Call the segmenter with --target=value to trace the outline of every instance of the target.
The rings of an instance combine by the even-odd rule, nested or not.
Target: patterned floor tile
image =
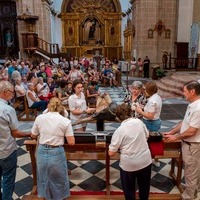
[[[90,161],[85,164],[81,166],[81,168],[92,174],[95,174],[100,171],[104,169],[105,168],[105,164],[103,164],[100,162],[96,160],[92,160]]]
[[[33,186],[33,181],[32,177],[28,176],[27,177],[15,183],[15,194],[19,197],[21,197],[25,194],[31,191]]]
[[[106,184],[105,180],[103,180],[95,176],[93,176],[89,178],[79,184],[79,188],[80,187],[85,190],[94,191],[101,191],[105,190],[106,186]]]
[[[152,177],[151,181],[151,185],[156,188],[164,192],[169,193],[175,186],[171,178],[164,176],[161,174],[157,173],[154,177]]]

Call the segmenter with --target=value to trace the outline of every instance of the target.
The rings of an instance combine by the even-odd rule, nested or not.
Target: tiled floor
[[[96,191],[101,191],[105,190],[105,166],[104,161],[100,160],[97,161],[90,160],[86,161],[69,161],[68,165],[72,172],[70,176],[70,185],[72,191],[81,191],[85,190]],[[15,188],[15,192],[13,196],[14,200],[19,199],[24,195],[30,192],[33,186],[32,175],[30,160],[30,157],[26,150],[24,144],[23,146],[24,139],[18,139],[17,143],[19,147],[18,150],[18,164],[16,181]],[[163,107],[161,116],[162,122],[162,131],[166,131],[168,130],[182,119],[184,115],[185,110],[187,106],[187,102],[183,99],[163,99]],[[151,192],[178,193],[178,191],[168,174],[170,167],[170,159],[166,159],[161,161],[161,166],[157,168],[153,166],[152,169]],[[118,161],[111,161],[111,190],[116,191],[121,191],[121,184],[119,178]],[[106,91],[110,94],[112,99],[118,104],[122,102],[125,94],[122,87],[117,88],[101,88],[102,92]],[[20,129],[26,131],[30,131],[32,126],[33,122],[20,122]],[[115,130],[120,124],[106,123],[105,130]],[[88,131],[96,129],[95,124],[88,124],[87,129]]]

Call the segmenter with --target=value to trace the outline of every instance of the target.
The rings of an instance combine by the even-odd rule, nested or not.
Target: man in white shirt
[[[185,169],[185,183],[186,187],[182,195],[182,200],[192,200],[199,194],[200,190],[200,133],[200,84],[196,81],[190,81],[184,85],[183,90],[183,94],[189,103],[183,121],[173,128],[171,131],[164,133],[166,142],[171,142],[175,141],[182,140],[182,152]]]

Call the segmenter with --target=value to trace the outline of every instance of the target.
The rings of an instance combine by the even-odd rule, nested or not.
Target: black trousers
[[[139,199],[142,200],[148,200],[149,196],[150,187],[151,175],[151,165],[153,164],[150,164],[150,165],[140,170],[131,172],[124,171],[124,170],[120,168],[120,175],[122,186],[122,187],[124,194],[126,200],[134,200],[137,198],[135,197],[136,189],[135,184],[137,179],[137,181],[139,189]]]
[[[144,78],[149,78],[149,66],[145,66],[144,64],[144,70],[143,68],[144,72]]]

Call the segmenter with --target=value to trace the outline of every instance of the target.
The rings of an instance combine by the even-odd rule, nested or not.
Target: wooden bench
[[[109,144],[108,145],[107,143],[105,147],[97,147],[96,144],[89,144],[85,143],[87,144],[76,144],[73,146],[69,146],[68,144],[64,144],[64,147],[66,152],[66,156],[68,160],[105,160],[105,165],[106,165],[105,169],[106,179],[106,194],[110,196],[110,161],[111,159],[115,160],[120,159],[118,155],[111,158],[110,158],[108,154],[108,150]],[[184,191],[183,190],[181,186],[182,165],[181,144],[180,142],[176,142],[172,143],[165,143],[165,147],[164,154],[163,156],[159,156],[156,158],[160,158],[164,159],[167,158],[171,158],[172,160],[172,164],[171,169],[169,173],[180,192]],[[37,141],[31,140],[27,140],[23,143],[27,146],[26,147],[30,154],[32,167],[33,175],[33,185],[34,183],[33,189],[31,194],[36,194],[37,188],[36,164],[35,158],[36,142]],[[177,174],[175,174],[175,163],[177,163]],[[171,199],[169,198],[171,194],[168,194],[168,199]]]
[[[17,100],[13,105],[13,106],[16,110],[20,107],[22,106],[22,110],[18,110],[18,112],[17,116],[19,121],[34,121],[37,116],[38,112],[37,114],[37,109],[33,109],[28,107],[28,104],[26,96],[24,96],[24,100],[22,101]]]
[[[24,114],[24,101],[18,100],[16,100],[12,106],[17,112],[18,110],[17,115],[18,119],[20,119]]]

